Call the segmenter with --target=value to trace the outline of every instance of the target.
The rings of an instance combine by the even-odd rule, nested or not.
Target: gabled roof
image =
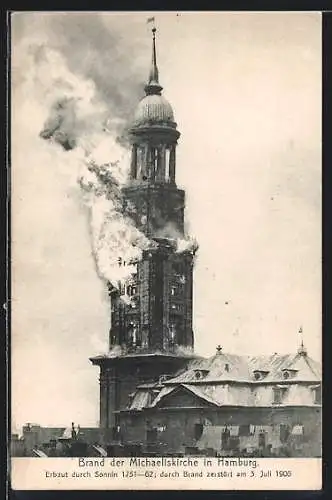
[[[166,381],[165,385],[183,384],[190,383],[205,384],[215,382],[247,382],[258,383],[253,376],[255,370],[262,371],[267,373],[263,380],[265,382],[275,382],[283,380],[283,370],[288,369],[297,370],[293,379],[297,381],[321,381],[321,372],[320,365],[307,355],[299,354],[274,354],[270,356],[242,356],[225,353],[219,353],[212,357],[207,359],[197,359],[188,364],[188,368],[173,378]],[[199,370],[205,371],[201,379],[197,379],[196,373]]]
[[[170,387],[166,387],[162,390],[154,401],[151,405],[152,408],[158,406],[163,399],[173,393],[174,394],[181,390],[181,389],[186,391],[210,404],[214,405],[219,406],[217,401],[206,393],[196,386],[183,384],[178,385]]]
[[[213,381],[217,380],[222,381],[234,380],[239,381],[245,381],[249,380],[249,369],[246,357],[230,354],[221,353],[207,359],[194,360],[188,365],[188,369],[184,371],[176,377],[167,381],[166,384],[193,382],[197,380],[195,371],[200,370],[205,370],[209,373],[204,377],[204,382]]]
[[[258,366],[260,370],[264,369],[269,372],[267,376],[264,380],[265,382],[282,380],[284,370],[293,370],[297,372],[294,375],[293,380],[306,382],[307,381],[321,381],[321,372],[319,364],[307,355],[298,353],[294,355],[294,354],[281,355],[275,354],[271,356],[262,356],[251,358],[249,362],[251,366]]]

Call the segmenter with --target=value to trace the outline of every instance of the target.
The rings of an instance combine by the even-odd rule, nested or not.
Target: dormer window
[[[198,369],[194,370],[196,380],[202,379],[206,377],[209,372],[209,370],[201,369]]]
[[[254,379],[258,381],[263,379],[267,376],[269,372],[264,370],[255,370],[253,371]]]
[[[172,378],[172,376],[167,374],[163,374],[159,376],[159,384],[162,384],[171,378]]]
[[[298,370],[290,369],[283,369],[282,372],[282,376],[284,380],[292,378],[296,375],[297,371]]]

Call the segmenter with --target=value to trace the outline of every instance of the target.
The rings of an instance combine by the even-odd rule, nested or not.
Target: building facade
[[[208,359],[194,359],[182,373],[168,380],[139,386],[129,402],[127,409],[120,412],[122,427],[125,431],[127,442],[143,442],[146,449],[158,454],[223,454],[227,456],[259,454],[263,456],[321,456],[321,374],[319,364],[309,357],[304,348],[300,347],[296,354],[249,357],[224,353],[219,348],[215,356]]]

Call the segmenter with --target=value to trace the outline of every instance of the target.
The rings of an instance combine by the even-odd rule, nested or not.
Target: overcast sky
[[[171,102],[181,135],[178,148],[177,183],[187,191],[187,224],[200,245],[195,272],[194,329],[197,354],[212,355],[218,343],[227,351],[245,354],[295,352],[299,342],[298,329],[302,324],[305,344],[311,356],[319,360],[321,352],[321,15],[316,13],[158,13],[156,17],[159,74],[165,97]],[[69,79],[72,87],[85,94],[93,88],[89,106],[105,107],[114,123],[129,118],[142,94],[151,56],[151,35],[145,19],[154,14],[86,14],[18,13],[12,19],[13,84],[12,129],[13,276],[12,389],[14,424],[20,426],[29,420],[47,425],[69,425],[73,421],[86,425],[96,425],[98,418],[98,370],[87,359],[107,347],[110,308],[103,287],[95,272],[85,214],[81,210],[75,185],[75,152],[65,153],[57,146],[47,144],[38,136],[48,112],[58,81]],[[48,55],[40,56],[41,46]]]

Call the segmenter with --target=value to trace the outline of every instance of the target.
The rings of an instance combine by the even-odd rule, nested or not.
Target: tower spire
[[[152,31],[152,58],[148,82],[145,87],[145,91],[147,95],[160,95],[163,88],[159,83],[159,75],[157,63],[156,52],[156,31],[157,31],[155,26],[153,26]]]
[[[304,345],[303,336],[303,330],[302,325],[299,329],[298,333],[299,333],[301,341],[299,346],[298,349],[298,354],[300,355],[304,355],[304,357],[307,353],[307,351]]]

